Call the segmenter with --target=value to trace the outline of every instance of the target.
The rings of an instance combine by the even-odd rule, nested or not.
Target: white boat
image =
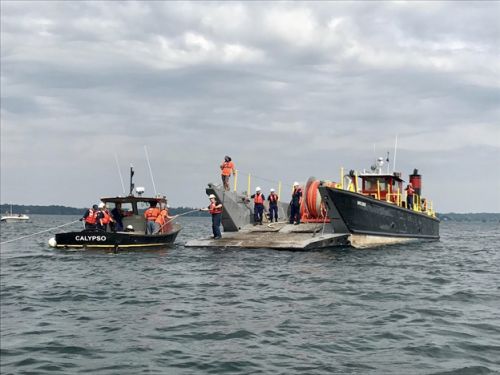
[[[28,216],[24,214],[13,214],[12,211],[12,204],[10,208],[10,213],[7,213],[3,216],[0,219],[1,222],[20,222],[29,220],[29,216]]]

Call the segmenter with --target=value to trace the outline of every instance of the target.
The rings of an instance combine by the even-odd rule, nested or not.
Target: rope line
[[[43,233],[59,228],[72,224],[73,224],[81,220],[79,219],[76,220],[65,224],[64,224],[51,228],[41,231],[27,235],[23,236],[13,239],[1,242],[0,241],[0,245],[1,245],[12,242],[22,239],[26,238]]]
[[[194,209],[181,214],[176,215],[169,220],[164,223],[160,228],[160,230],[164,228],[167,224],[181,216],[183,216],[194,212],[201,211],[198,209]]]

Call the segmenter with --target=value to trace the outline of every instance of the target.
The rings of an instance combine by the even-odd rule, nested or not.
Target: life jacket
[[[104,210],[103,212],[102,210],[103,216],[101,219],[101,224],[106,225],[104,224],[108,224],[111,220],[111,217],[108,211],[109,210]]]
[[[158,216],[160,213],[160,209],[156,207],[150,207],[145,211],[144,216],[145,217],[147,221],[155,221]]]
[[[234,167],[234,163],[231,161],[229,162],[223,162],[221,165],[222,173],[221,171],[222,175],[226,176],[230,176],[232,171]]]
[[[217,203],[211,203],[209,207],[209,212],[212,214],[218,214],[222,213],[222,207],[218,208],[216,208]]]
[[[165,224],[165,220],[168,215],[168,213],[166,209],[163,209],[159,214],[155,220],[155,222],[162,226]]]
[[[272,204],[276,203],[278,200],[278,195],[273,193],[269,195],[269,202]]]
[[[263,204],[264,201],[263,196],[262,194],[256,194],[254,198],[254,203],[257,204]]]
[[[85,222],[89,224],[96,224],[97,212],[92,209],[89,209],[88,211],[88,215],[89,216],[85,217]]]

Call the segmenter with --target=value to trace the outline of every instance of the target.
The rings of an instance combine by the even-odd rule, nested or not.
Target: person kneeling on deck
[[[200,211],[209,211],[212,216],[212,221],[213,239],[218,239],[222,238],[220,229],[221,221],[221,216],[223,207],[222,204],[216,201],[216,197],[214,194],[210,194],[209,198],[210,200],[210,205],[206,208],[201,208]]]
[[[275,193],[275,189],[270,189],[270,195],[268,196],[269,206],[269,216],[270,222],[273,222],[273,217],[276,223],[277,221],[278,223],[278,202],[279,198],[277,194]]]
[[[156,201],[151,201],[150,203],[150,207],[144,212],[144,216],[146,220],[146,229],[145,233],[148,234],[153,234],[155,231],[156,224],[156,220],[160,213],[160,209],[156,207],[158,206]]]
[[[98,207],[95,203],[92,207],[87,210],[86,211],[83,216],[80,220],[81,221],[83,220],[85,223],[85,229],[87,230],[96,229],[97,214],[98,210]]]
[[[254,225],[258,225],[256,224],[262,225],[264,208],[264,204],[265,198],[263,194],[261,193],[261,189],[262,188],[258,187],[256,189],[256,193],[250,197],[254,199]]]
[[[302,190],[298,182],[294,182],[293,186],[293,190],[291,202],[290,201],[291,210],[289,223],[297,225],[300,224],[300,206],[302,202]]]
[[[411,210],[413,209],[413,201],[414,191],[412,183],[409,183],[405,189],[407,193],[407,208]]]
[[[168,232],[167,228],[169,223],[177,216],[169,216],[168,211],[169,206],[167,205],[163,206],[163,204],[161,204],[161,209],[159,214],[155,221],[155,229],[153,233],[154,234],[164,233]]]

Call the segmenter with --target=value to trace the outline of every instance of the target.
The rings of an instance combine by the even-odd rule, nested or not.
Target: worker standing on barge
[[[298,182],[294,182],[293,187],[292,198],[290,203],[291,209],[291,211],[289,223],[297,225],[300,224],[300,206],[302,202],[302,190]]]
[[[229,191],[230,189],[229,184],[229,180],[231,173],[232,173],[234,177],[235,172],[235,168],[234,164],[229,156],[226,155],[224,158],[224,162],[220,165],[222,182],[223,182],[223,186],[225,191]]]
[[[210,199],[210,203],[208,207],[199,209],[202,211],[209,211],[212,216],[212,224],[213,238],[218,239],[222,238],[220,229],[222,212],[223,207],[221,203],[216,200],[216,196],[214,194],[210,194],[209,199]]]
[[[279,198],[277,194],[275,193],[275,189],[270,189],[270,195],[268,196],[269,206],[269,216],[270,222],[273,222],[273,218],[277,223],[278,221],[278,204]]]
[[[264,206],[265,196],[262,194],[260,186],[256,188],[256,193],[250,197],[254,199],[254,225],[258,225],[256,224],[262,225],[263,220]]]
[[[407,194],[407,208],[411,210],[413,209],[413,201],[414,191],[412,183],[409,183],[405,189]]]

